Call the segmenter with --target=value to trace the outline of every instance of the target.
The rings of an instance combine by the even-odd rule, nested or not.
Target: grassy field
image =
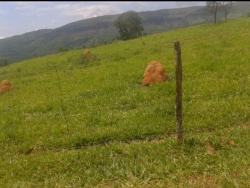
[[[24,61],[13,65],[0,68],[0,80],[7,79],[13,83],[14,88],[11,92],[0,95],[0,185],[4,187],[120,187],[238,187],[250,187],[250,55],[249,51],[250,37],[250,18],[243,18],[215,25],[202,25],[149,36],[134,40],[120,42],[91,49],[94,58],[90,61],[84,61],[81,50],[67,52]],[[173,46],[171,42],[178,40],[182,43],[184,108],[185,143],[181,146],[177,145],[174,135],[175,127],[175,71]],[[147,87],[140,86],[144,70],[150,60],[158,60],[163,63],[172,80],[168,82]]]

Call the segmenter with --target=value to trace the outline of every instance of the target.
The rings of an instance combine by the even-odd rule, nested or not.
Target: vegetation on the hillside
[[[65,52],[69,50],[69,49],[61,47],[58,49],[58,52]]]
[[[10,62],[8,59],[4,58],[0,58],[0,67],[3,66],[5,66],[9,64]]]
[[[120,187],[124,186],[149,187],[249,187],[250,171],[250,143],[249,139],[250,129],[250,81],[249,77],[250,67],[249,60],[250,26],[249,17],[215,25],[206,25],[146,36],[139,39],[118,42],[108,45],[90,49],[91,53],[96,57],[88,61],[82,61],[83,49],[32,59],[8,66],[0,68],[0,80],[9,79],[14,86],[11,91],[0,96],[0,186],[5,187]],[[175,138],[175,107],[174,54],[170,41],[180,40],[182,47],[183,71],[183,102],[185,141],[183,146],[177,146]],[[144,70],[150,60],[158,60],[164,65],[170,78],[168,82],[147,87],[141,86]]]
[[[46,29],[32,32],[4,39],[0,39],[0,57],[8,58],[10,63],[29,58],[49,54],[57,53],[59,48],[73,49],[96,46],[102,44],[106,44],[110,43],[117,38],[119,34],[113,24],[113,22],[117,19],[118,15],[112,15],[110,16],[105,16],[83,20],[68,24],[59,28],[53,29]],[[207,7],[188,7],[188,8],[161,10],[154,11],[140,12],[138,14],[142,19],[142,23],[146,34],[149,34],[168,31],[177,28],[181,28],[197,24],[212,22],[213,20],[213,16],[207,9]],[[250,8],[250,2],[235,2],[227,17],[230,18],[235,18],[248,15]],[[223,20],[225,15],[223,11],[220,11],[217,16],[217,20]]]
[[[136,38],[143,35],[143,32],[144,30],[141,18],[135,11],[129,11],[122,14],[115,20],[114,25],[117,29],[120,35],[119,39],[126,40]]]

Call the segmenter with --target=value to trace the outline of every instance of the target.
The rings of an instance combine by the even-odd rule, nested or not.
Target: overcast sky
[[[179,8],[184,7],[194,6],[205,5],[205,1],[187,2],[174,1],[168,2],[157,1],[147,2],[140,1],[134,2],[125,2],[127,1],[119,2],[104,2],[100,1],[90,2],[69,1],[53,2],[45,1],[41,2],[21,1],[17,1],[15,2],[0,2],[0,38],[3,38],[23,33],[40,29],[51,28],[55,28],[71,22],[92,17],[121,13],[129,10],[140,11],[163,9]]]

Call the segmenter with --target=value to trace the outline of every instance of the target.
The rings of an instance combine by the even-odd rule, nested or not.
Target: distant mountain
[[[118,35],[116,30],[113,25],[114,20],[120,15],[109,15],[82,20],[71,23],[55,29],[45,29],[31,32],[3,39],[0,39],[0,65],[1,63],[1,59],[7,59],[11,61],[9,62],[4,61],[5,64],[29,58],[55,53],[61,48],[66,49],[89,47],[112,42]],[[139,14],[142,18],[145,31],[148,34],[167,31],[175,28],[179,28],[207,22],[212,22],[213,16],[208,11],[206,7],[197,6],[193,7],[174,9],[165,9],[154,11],[139,12]],[[229,18],[234,18],[247,15],[250,11],[250,2],[238,2],[233,5],[233,8],[229,15]],[[220,19],[222,19],[224,15],[219,14]]]

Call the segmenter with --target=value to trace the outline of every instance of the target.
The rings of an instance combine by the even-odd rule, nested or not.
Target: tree
[[[68,49],[61,47],[58,49],[58,52],[64,52],[68,51]]]
[[[222,7],[224,11],[225,21],[226,23],[228,15],[228,14],[232,7],[232,1],[222,1]]]
[[[8,59],[4,58],[0,58],[0,66],[5,66],[9,64],[10,62]]]
[[[216,25],[217,21],[217,14],[222,5],[222,2],[220,1],[207,1],[207,6],[210,12],[212,12],[214,16],[214,22]]]
[[[124,40],[135,38],[141,36],[142,36],[144,28],[143,27],[141,19],[137,13],[133,11],[129,11],[120,15],[114,23],[114,26],[118,29],[120,36],[121,39]]]

